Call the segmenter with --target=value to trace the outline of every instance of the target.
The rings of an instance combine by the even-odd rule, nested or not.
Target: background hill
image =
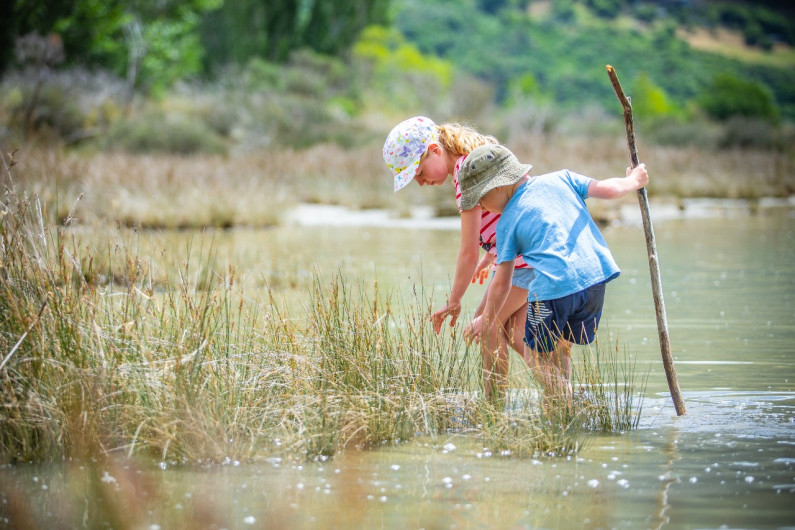
[[[350,147],[380,136],[395,119],[422,112],[439,120],[463,120],[495,131],[512,129],[551,132],[574,120],[577,132],[597,133],[606,115],[615,115],[616,100],[604,71],[605,64],[614,64],[654,142],[721,147],[747,146],[781,150],[791,147],[795,102],[795,27],[792,10],[773,2],[566,0],[551,1],[509,0],[252,0],[120,1],[65,0],[45,5],[37,0],[17,0],[5,6],[8,23],[0,31],[0,142],[8,146],[36,140],[109,150],[178,152],[227,152],[281,145],[304,147],[329,141]]]

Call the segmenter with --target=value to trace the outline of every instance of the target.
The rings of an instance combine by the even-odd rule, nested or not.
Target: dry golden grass
[[[768,65],[776,67],[791,67],[795,62],[795,51],[792,47],[782,43],[776,43],[770,51],[746,45],[742,32],[723,28],[718,29],[694,28],[689,30],[683,29],[677,30],[677,36],[696,49],[716,53],[745,62]]]
[[[80,225],[106,225],[174,229],[245,226],[266,227],[282,223],[284,214],[294,205],[304,202],[342,205],[353,209],[386,208],[404,216],[416,206],[431,206],[441,215],[457,215],[451,185],[422,189],[412,184],[397,194],[393,193],[391,178],[381,158],[381,135],[374,134],[370,144],[352,150],[326,143],[302,150],[283,148],[224,156],[135,155],[120,153],[75,152],[57,148],[27,148],[16,152],[15,176],[27,193],[36,193],[42,200],[46,219],[53,221],[72,215]],[[718,150],[694,147],[666,147],[642,142],[643,131],[639,131],[638,154],[652,175],[648,190],[653,200],[674,200],[693,197],[740,198],[787,197],[795,193],[795,155],[791,149],[775,150],[734,149]],[[502,139],[522,161],[533,163],[535,175],[565,168],[600,179],[622,175],[629,161],[624,132],[613,124],[610,132],[585,136],[520,132]],[[609,221],[621,205],[619,201],[590,201],[595,217]]]

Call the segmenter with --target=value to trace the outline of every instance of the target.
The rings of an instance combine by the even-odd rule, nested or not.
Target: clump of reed
[[[7,169],[0,221],[0,389],[0,461],[35,461],[104,455],[147,455],[178,463],[271,457],[322,460],[348,448],[365,448],[427,436],[458,434],[482,438],[487,445],[514,455],[567,453],[577,449],[587,429],[613,430],[627,423],[609,400],[578,409],[557,408],[557,416],[541,413],[529,398],[517,406],[499,408],[479,397],[480,359],[454,330],[436,335],[429,325],[430,304],[419,292],[408,302],[337,274],[330,277],[316,273],[301,315],[288,314],[274,290],[265,301],[249,299],[234,267],[215,269],[211,249],[197,259],[188,259],[169,271],[158,265],[156,257],[141,257],[118,235],[90,248],[81,241],[68,212],[63,223],[47,223],[39,196],[18,191]],[[600,385],[602,369],[597,363],[589,374],[592,389]]]

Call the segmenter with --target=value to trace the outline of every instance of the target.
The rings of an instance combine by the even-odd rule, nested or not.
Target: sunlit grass
[[[170,462],[242,460],[274,456],[289,459],[327,459],[346,449],[361,449],[423,437],[456,434],[482,439],[485,444],[508,455],[564,454],[576,451],[588,430],[622,430],[626,422],[608,399],[580,408],[538,405],[532,379],[520,383],[526,397],[499,408],[481,398],[479,357],[463,342],[457,328],[437,336],[429,325],[430,303],[421,291],[408,300],[338,274],[314,275],[309,286],[311,294],[302,306],[289,308],[274,290],[264,299],[251,299],[241,286],[235,265],[215,267],[211,241],[186,250],[188,259],[161,266],[158,256],[138,256],[135,242],[110,229],[106,243],[90,246],[80,241],[79,232],[46,222],[40,198],[18,193],[8,171],[0,227],[0,355],[0,391],[4,412],[0,420],[0,453],[3,461],[45,461],[65,457],[92,458],[104,455],[148,455]],[[589,388],[605,383],[598,363],[585,373]]]
[[[370,144],[350,150],[324,143],[307,149],[273,148],[227,156],[211,155],[141,155],[71,151],[60,148],[38,148],[29,146],[18,152],[15,171],[26,192],[39,196],[45,221],[59,224],[72,212],[72,227],[123,227],[166,230],[241,227],[264,228],[296,222],[289,214],[298,203],[336,204],[355,209],[383,208],[405,216],[418,206],[430,206],[440,215],[458,215],[451,184],[431,189],[411,185],[395,195],[388,172],[381,159],[381,135],[374,135]],[[653,145],[643,139],[654,131],[644,132],[644,123],[636,125],[640,160],[647,164],[651,179],[648,189],[652,202],[695,197],[736,198],[787,197],[795,193],[795,158],[791,150],[715,149],[700,147],[693,138],[681,147]],[[599,179],[621,176],[629,162],[622,124],[603,125],[603,131],[585,136],[574,133],[605,117],[584,118],[585,124],[571,117],[558,124],[559,132],[493,131],[523,162],[532,163],[535,176],[564,168]],[[621,201],[588,201],[594,217],[605,222],[616,218]]]
[[[678,36],[696,49],[716,53],[752,64],[760,64],[783,68],[791,68],[795,61],[795,51],[792,47],[782,43],[778,43],[770,50],[766,50],[756,47],[748,46],[742,33],[738,30],[694,28],[687,30],[678,30]]]

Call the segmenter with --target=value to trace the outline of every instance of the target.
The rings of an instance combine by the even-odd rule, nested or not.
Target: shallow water
[[[455,436],[385,446],[377,450],[346,452],[329,461],[302,465],[277,461],[174,468],[163,462],[136,462],[94,471],[109,485],[140,481],[143,494],[128,510],[140,528],[201,527],[252,528],[326,527],[453,528],[795,528],[795,214],[791,206],[752,211],[742,208],[725,208],[712,215],[664,219],[654,222],[673,354],[688,415],[676,417],[662,368],[642,228],[632,225],[603,230],[623,273],[609,285],[601,333],[636,357],[638,369],[649,373],[639,430],[619,435],[592,435],[577,457],[522,459],[496,454],[466,438]],[[403,289],[418,285],[441,302],[447,291],[457,246],[456,226],[442,223],[431,229],[382,228],[375,223],[337,227],[326,224],[262,232],[235,231],[218,237],[217,249],[232,261],[247,261],[249,281],[274,276],[277,260],[298,269],[297,276],[311,275],[313,264],[325,271],[338,270],[367,282],[378,279],[379,287]],[[48,528],[58,521],[58,506],[51,506],[56,492],[75,488],[90,467],[69,464],[48,467],[20,466],[0,470],[0,527],[20,526],[6,520],[11,488],[41,502],[35,518]],[[86,491],[78,495],[74,518],[113,503]],[[484,287],[474,286],[465,298],[470,313]]]

